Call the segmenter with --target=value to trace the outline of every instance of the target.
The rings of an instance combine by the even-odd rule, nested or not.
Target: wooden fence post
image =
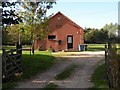
[[[106,59],[107,61],[107,45],[105,45],[105,62],[107,65]]]
[[[11,55],[13,55],[13,49],[9,50],[11,51]]]
[[[16,46],[16,50],[17,54],[20,54],[20,59],[22,55],[22,45],[17,42]]]
[[[6,49],[2,49],[2,53],[3,51],[2,56],[2,78],[5,78],[6,74],[7,76],[6,70],[7,72],[6,67],[6,60],[5,55]]]
[[[2,49],[3,54],[5,54],[6,50],[7,49]]]

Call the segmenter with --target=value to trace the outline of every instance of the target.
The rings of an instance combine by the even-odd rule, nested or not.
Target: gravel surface
[[[61,88],[88,88],[93,86],[93,84],[90,80],[91,76],[94,71],[96,67],[102,63],[104,63],[104,52],[102,51],[98,51],[100,52],[70,52],[70,55],[66,56],[64,55],[65,56],[60,56],[56,57],[57,59],[55,65],[48,70],[41,74],[39,74],[35,76],[30,79],[23,82],[18,83],[18,86],[15,88],[41,88],[46,87],[44,86],[50,83],[53,83],[58,85]],[[70,65],[73,64],[77,65],[77,67],[70,77],[64,80],[58,81],[59,80],[55,80],[55,76],[59,73],[63,71],[64,69]]]

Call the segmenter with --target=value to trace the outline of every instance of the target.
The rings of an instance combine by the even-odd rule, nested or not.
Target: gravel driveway
[[[97,66],[104,62],[102,59],[104,58],[104,52],[102,51],[98,51],[100,52],[70,52],[70,54],[66,56],[65,55],[63,56],[56,57],[57,59],[55,65],[48,70],[41,74],[39,74],[36,76],[35,76],[28,80],[23,82],[20,82],[16,88],[43,88],[46,84],[50,83],[54,83],[58,85],[61,88],[88,88],[93,86],[93,83],[91,82],[90,81],[91,76]],[[59,81],[55,80],[56,73],[57,74],[61,72],[67,67],[72,64],[76,64],[78,66],[75,71],[71,76],[72,77],[68,78],[65,80],[63,80]]]

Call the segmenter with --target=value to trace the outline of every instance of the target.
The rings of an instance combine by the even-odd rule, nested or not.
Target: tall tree
[[[19,42],[20,45],[22,43],[20,42],[24,43],[23,40],[24,42],[27,38],[29,41],[26,42],[30,42],[30,36],[30,32],[26,32],[27,30],[27,28],[22,24],[24,23],[18,23],[20,24],[16,24],[9,26],[8,25],[6,30],[8,33],[9,38],[10,37],[11,44],[15,44],[15,43]],[[25,29],[25,30],[24,31],[24,29]]]
[[[108,31],[108,38],[109,36],[108,42],[114,43],[118,41],[119,41],[118,38],[118,29],[119,31],[118,24],[116,23],[114,24],[112,23],[108,24],[106,24],[103,28],[104,31]]]
[[[36,2],[22,2],[21,5],[24,9],[24,11],[19,13],[21,13],[21,16],[23,20],[26,24],[26,25],[29,29],[29,30],[31,33],[31,39],[32,43],[31,41],[33,52],[34,54],[34,40],[36,39],[45,37],[49,30],[48,23],[48,18],[46,16],[47,9],[48,11],[51,7],[52,8],[53,3],[54,3],[56,2],[52,2],[44,1],[38,2],[34,1]]]
[[[26,1],[24,0],[23,0],[24,2],[19,3],[21,4],[17,7],[17,12],[20,14],[18,15],[21,20],[22,20],[23,24],[20,25],[23,25],[24,32],[26,32],[31,37],[30,40],[33,48],[35,38],[36,39],[40,39],[44,38],[49,31],[50,31],[48,25],[48,19],[50,18],[46,17],[47,10],[48,10],[53,7],[52,5],[57,2],[53,1],[55,2],[48,2],[51,0],[41,0],[41,2],[34,1],[30,0],[27,0],[30,2],[25,2]],[[12,28],[17,26],[13,25],[11,26],[9,26],[13,29],[15,29],[15,28]],[[19,30],[21,33],[21,30],[19,26],[18,29],[15,30],[17,30]],[[11,30],[13,31],[15,31],[13,30]],[[31,54],[31,51],[30,52]]]
[[[118,24],[116,22],[115,24],[111,23],[110,24],[106,24],[102,29],[106,31],[108,31],[108,33],[109,37],[113,37],[117,35],[116,34],[118,31]]]
[[[1,2],[2,8],[2,44],[10,44],[11,41],[12,43],[10,35],[7,34],[10,32],[6,31],[7,26],[9,26],[13,24],[17,24],[22,21],[20,20],[22,19],[20,19],[16,10],[17,9],[15,9],[17,4],[19,4],[19,2],[10,2],[10,0],[6,1],[8,2],[4,1]],[[4,38],[5,37],[7,38]]]
[[[88,28],[87,28],[85,32],[85,43],[106,43],[108,39],[108,31],[104,31],[103,29],[98,30],[100,29]]]

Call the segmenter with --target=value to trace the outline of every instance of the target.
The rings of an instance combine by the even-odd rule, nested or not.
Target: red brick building
[[[48,50],[50,48],[54,49],[55,51],[66,50],[64,51],[69,50],[76,50],[74,51],[78,50],[78,45],[80,44],[84,44],[84,32],[83,28],[78,25],[72,21],[67,17],[60,12],[57,13],[49,19],[49,26],[51,31],[48,35],[44,40],[39,40],[35,41],[35,45],[34,43],[35,49],[39,47],[40,48],[43,50]]]

